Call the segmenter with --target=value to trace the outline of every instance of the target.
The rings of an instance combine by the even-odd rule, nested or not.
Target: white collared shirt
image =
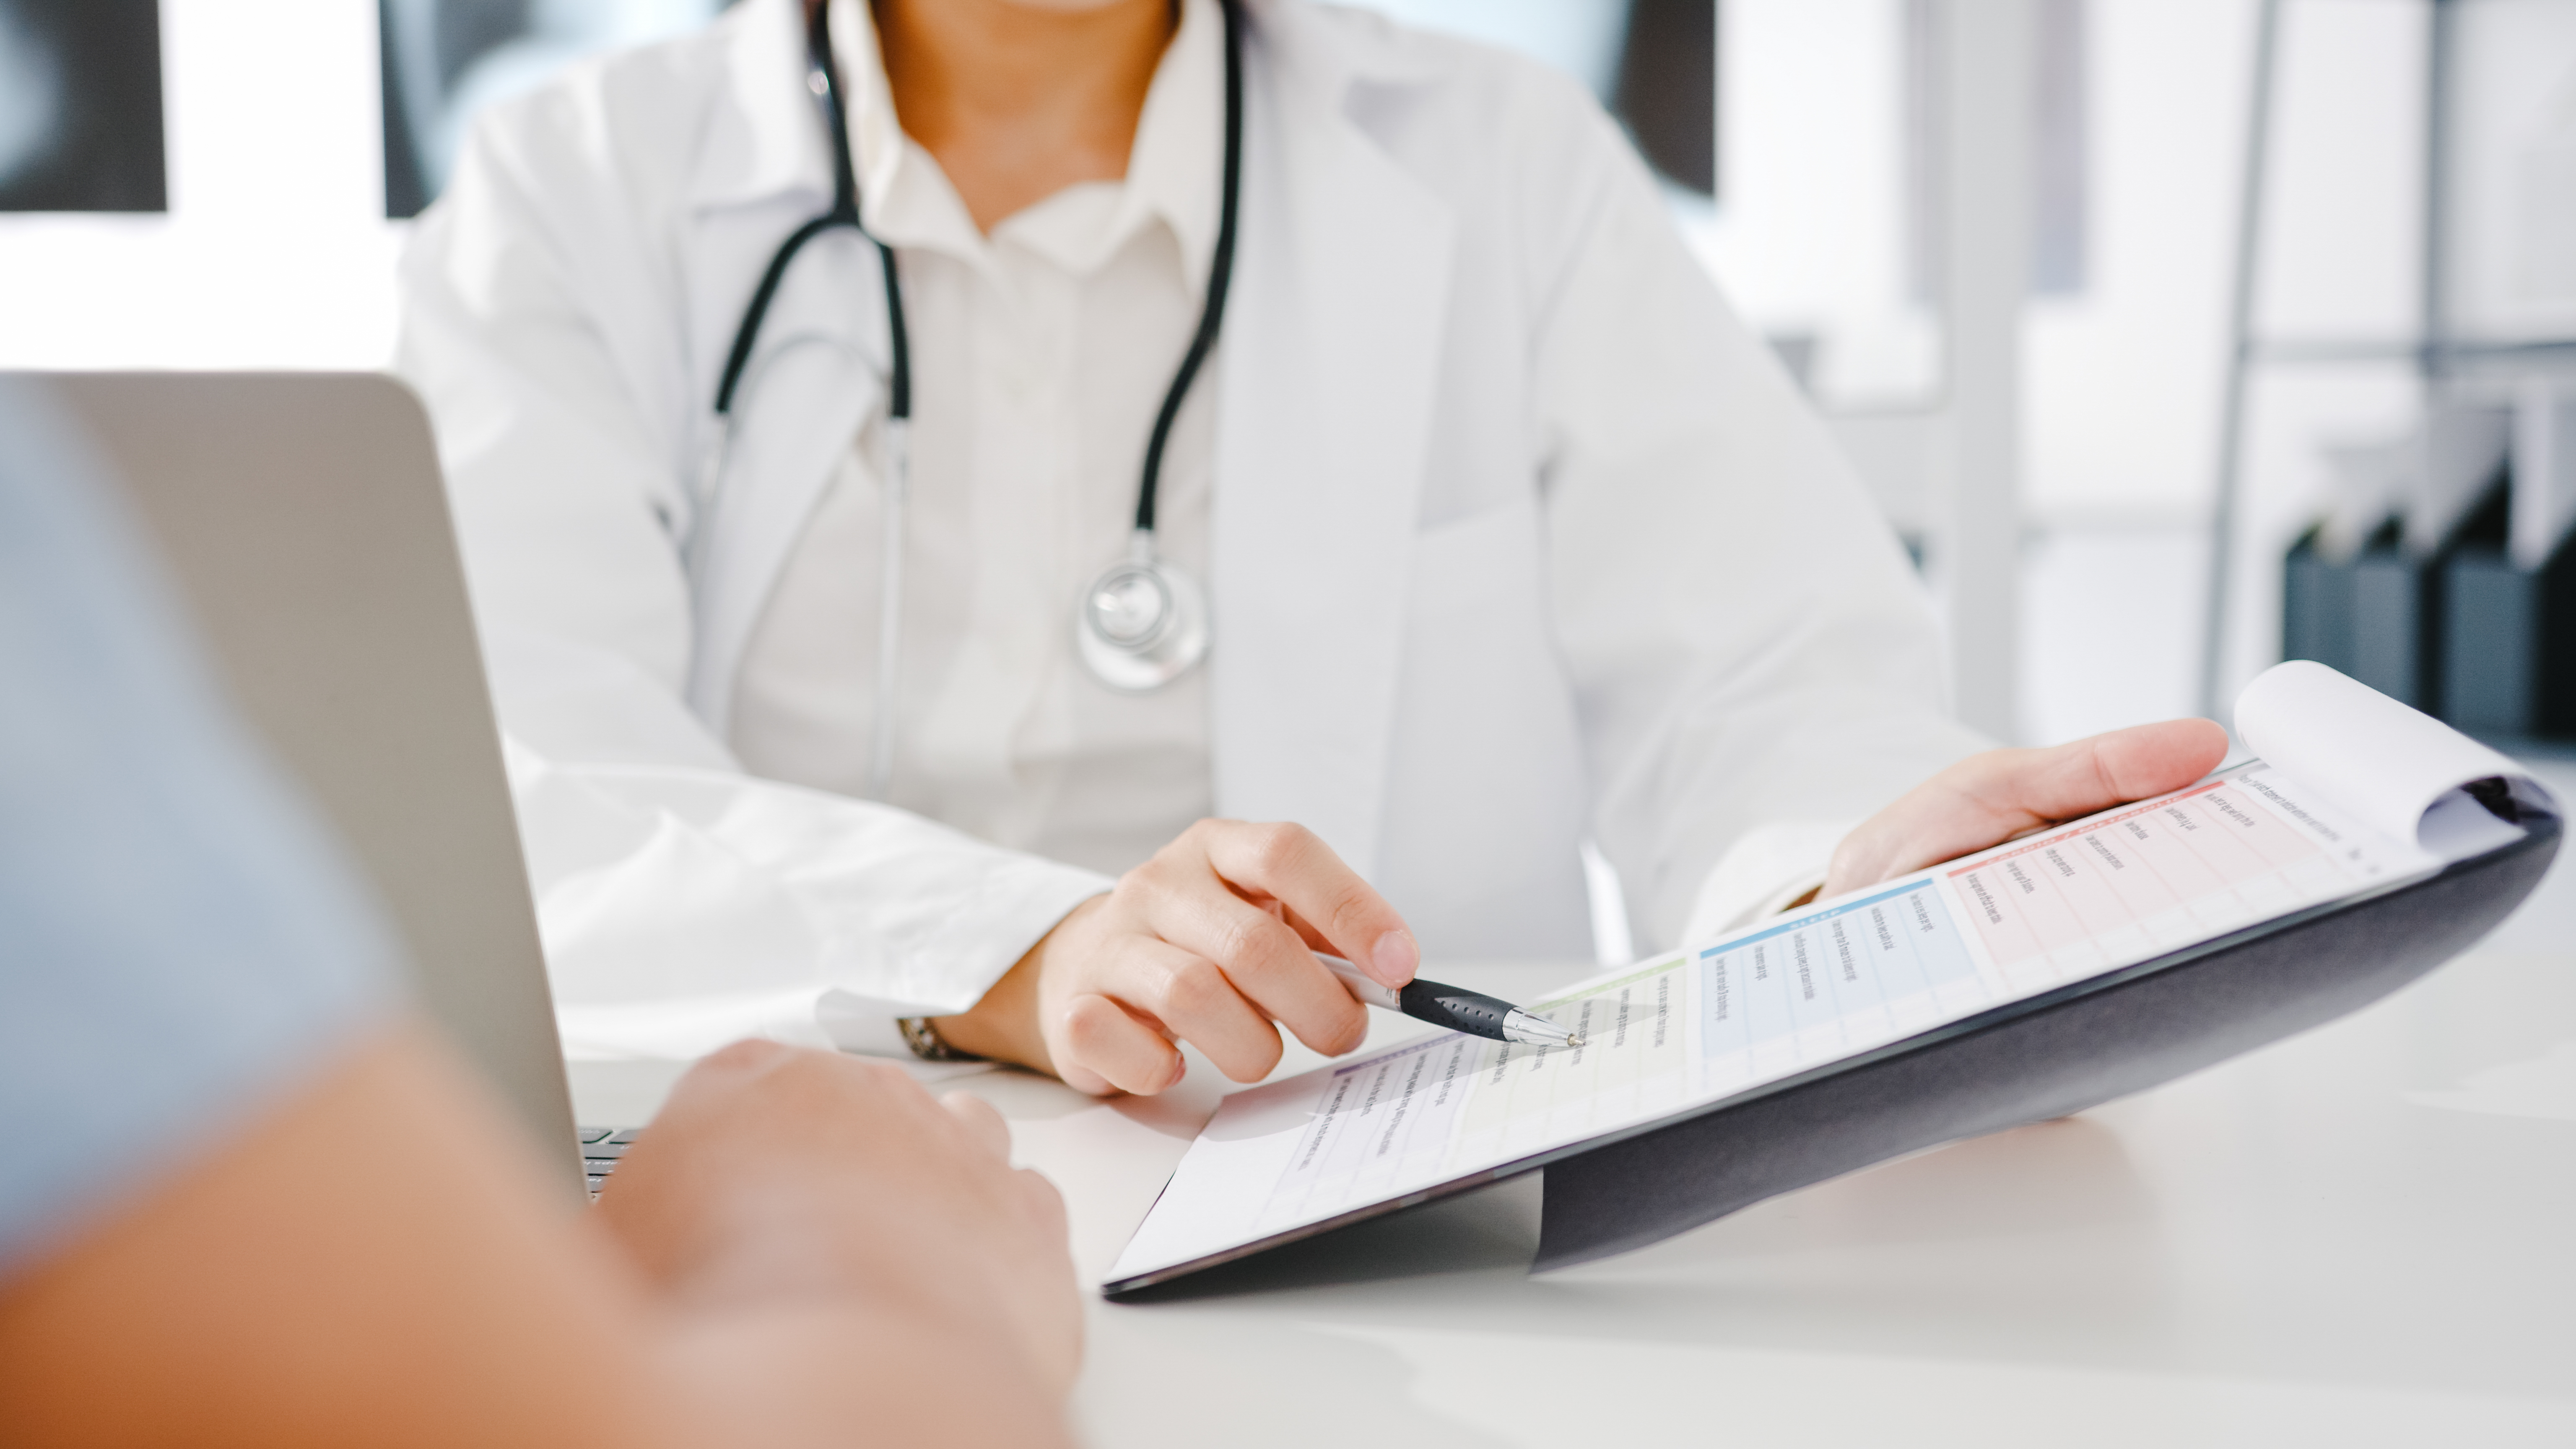
[[[1639,940],[1674,943],[1813,883],[1838,830],[1977,744],[1941,713],[1939,646],[1922,594],[1873,507],[1774,361],[1709,286],[1615,128],[1571,82],[1502,55],[1297,0],[1249,4],[1243,240],[1220,377],[1202,377],[1175,444],[1168,552],[1208,570],[1215,642],[1203,683],[1145,702],[1086,693],[1068,642],[1075,591],[1119,550],[1148,424],[1195,312],[1213,201],[1175,202],[1158,158],[1202,147],[1172,178],[1215,178],[1215,7],[1195,0],[1153,89],[1125,186],[1076,192],[979,238],[891,122],[858,0],[836,0],[866,197],[913,271],[921,433],[910,559],[900,809],[776,777],[861,778],[876,596],[867,470],[851,468],[841,546],[806,538],[839,463],[865,448],[883,364],[873,257],[838,242],[791,270],[740,428],[709,412],[743,306],[779,244],[831,191],[807,87],[800,0],[745,0],[703,35],[596,63],[488,112],[407,255],[403,367],[436,419],[568,1048],[690,1056],[745,1034],[900,1052],[892,1017],[963,1011],[1105,877],[1069,861],[1134,859],[1202,808],[1311,826],[1399,906],[1432,960],[1577,956],[1589,939],[1577,843],[1589,834],[1620,873]],[[1173,761],[1162,791],[1135,761]]]
[[[1151,425],[1199,318],[1220,206],[1223,23],[1214,0],[1190,0],[1151,85],[1123,181],[1075,184],[981,232],[933,156],[899,132],[865,4],[841,2],[833,13],[869,230],[897,248],[914,367],[911,483],[905,532],[893,803],[998,844],[1107,873],[1134,866],[1212,807],[1206,674],[1198,670],[1149,695],[1118,694],[1093,679],[1075,655],[1072,623],[1083,586],[1126,551]],[[881,577],[882,412],[850,449],[768,600],[738,675],[730,744],[754,774],[848,794],[865,791],[875,719]],[[1215,381],[1212,358],[1181,410],[1163,462],[1157,508],[1159,554],[1205,580]]]

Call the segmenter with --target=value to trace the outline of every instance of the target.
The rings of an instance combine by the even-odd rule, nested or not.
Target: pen
[[[1542,1046],[1581,1047],[1583,1038],[1552,1022],[1492,996],[1417,978],[1401,988],[1390,988],[1373,980],[1352,963],[1340,957],[1318,952],[1317,956],[1358,1000],[1464,1033],[1495,1040]]]

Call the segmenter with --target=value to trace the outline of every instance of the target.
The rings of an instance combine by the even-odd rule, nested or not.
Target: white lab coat
[[[1660,946],[1815,878],[1839,829],[1980,742],[1947,719],[1928,604],[1889,531],[1779,367],[1718,298],[1616,127],[1567,79],[1501,53],[1294,0],[1250,4],[1242,232],[1219,381],[1210,552],[1213,793],[1221,814],[1310,825],[1405,914],[1430,958],[1590,955],[1592,942],[1578,843],[1590,836],[1619,872],[1640,946]],[[1098,877],[998,851],[900,811],[746,776],[723,746],[734,675],[766,595],[838,458],[881,400],[885,318],[872,256],[861,246],[811,247],[777,297],[728,444],[709,405],[739,313],[775,245],[830,197],[827,144],[805,91],[798,0],[748,0],[701,36],[599,65],[490,117],[408,256],[402,365],[435,415],[510,752],[558,992],[571,1033],[595,1046],[691,1051],[741,1029],[891,1048],[891,1014],[962,1009]]]

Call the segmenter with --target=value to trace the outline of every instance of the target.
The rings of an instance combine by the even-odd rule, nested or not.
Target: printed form
[[[2427,873],[2436,860],[2358,825],[2256,764],[2169,796],[2113,810],[1682,952],[1601,976],[1528,1008],[1579,1032],[1583,1047],[1542,1048],[1442,1033],[1227,1097],[1120,1259],[1113,1281],[1188,1262],[1453,1179],[1664,1116],[2272,917]]]

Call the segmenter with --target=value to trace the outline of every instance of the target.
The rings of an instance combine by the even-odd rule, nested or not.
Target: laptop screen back
[[[419,997],[579,1190],[581,1179],[566,1082],[506,779],[431,435],[417,399],[397,381],[375,375],[98,374],[47,378],[118,469],[237,706],[327,819],[376,890],[409,951]]]

